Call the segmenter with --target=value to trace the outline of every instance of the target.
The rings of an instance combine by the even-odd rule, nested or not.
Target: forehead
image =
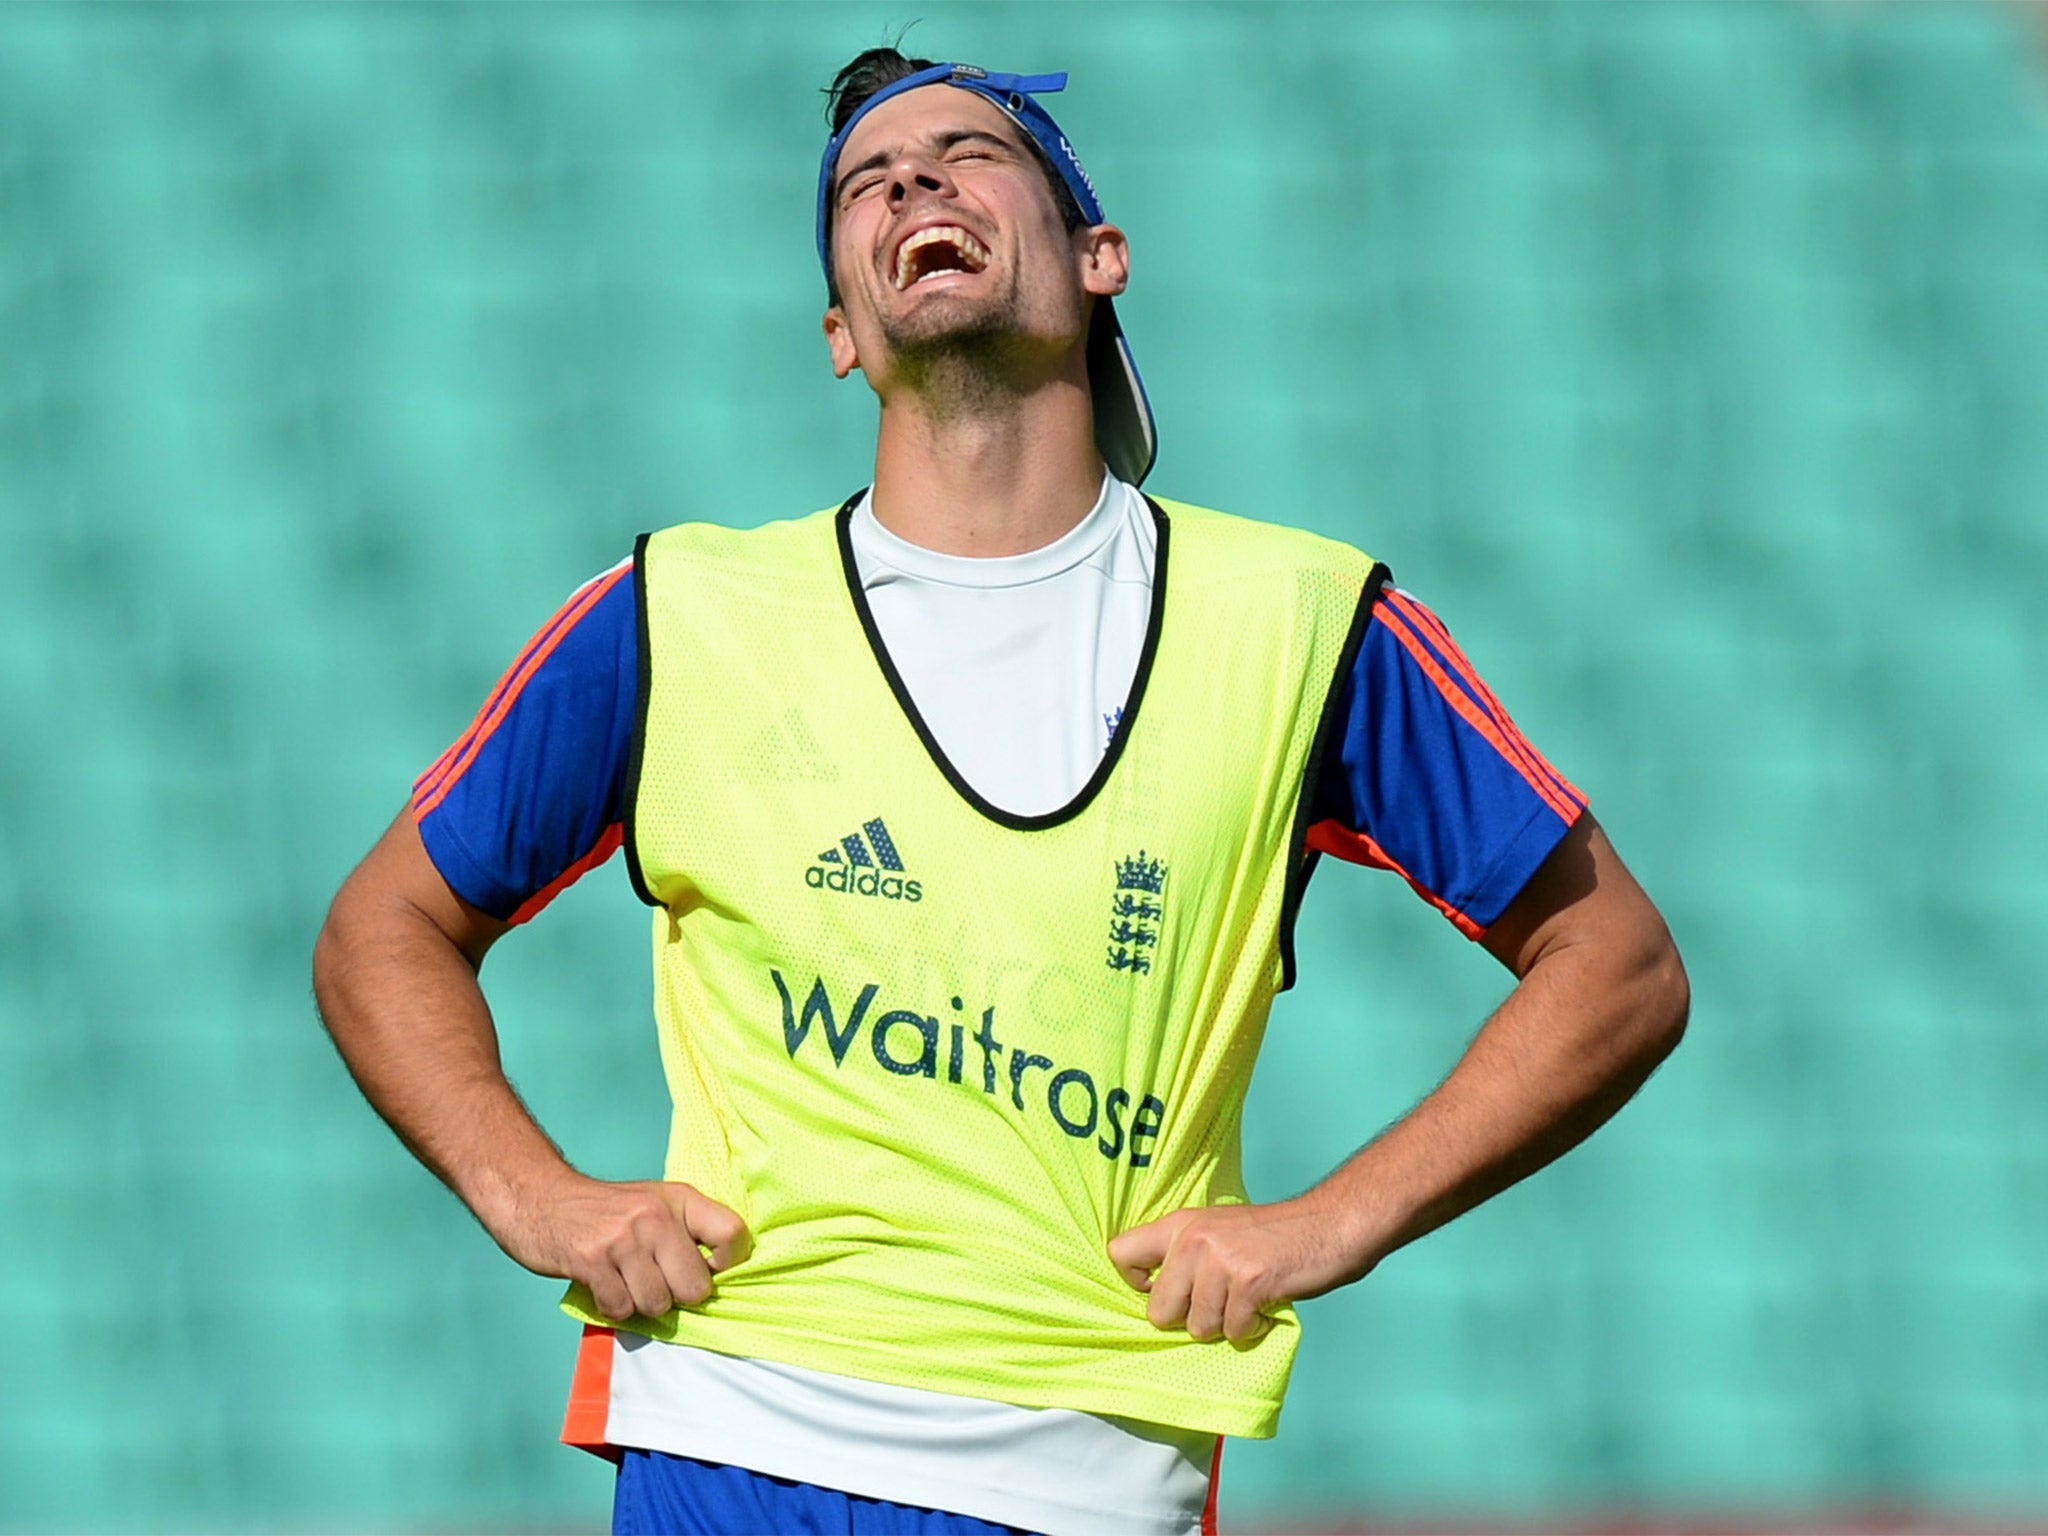
[[[836,168],[841,172],[876,155],[890,155],[901,149],[961,130],[987,133],[1022,149],[1024,135],[1002,111],[973,91],[936,83],[903,93],[879,104],[861,119],[841,149]]]

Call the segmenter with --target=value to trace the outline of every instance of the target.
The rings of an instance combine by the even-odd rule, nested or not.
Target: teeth
[[[961,253],[973,271],[985,269],[989,259],[988,251],[970,234],[957,226],[941,226],[920,231],[905,240],[899,248],[895,286],[900,290],[910,287],[914,253],[926,246],[943,242],[951,245]]]

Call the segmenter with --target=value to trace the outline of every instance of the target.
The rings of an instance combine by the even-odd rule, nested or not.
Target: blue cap
[[[828,239],[834,173],[847,137],[870,110],[890,98],[927,85],[942,84],[973,92],[989,101],[1030,136],[1072,195],[1088,225],[1106,222],[1099,199],[1070,142],[1034,96],[1062,91],[1068,78],[1064,72],[1029,76],[992,73],[970,64],[948,63],[918,71],[875,92],[858,108],[826,146],[820,165],[816,225],[818,254],[829,285],[832,277]],[[1096,298],[1087,349],[1097,446],[1112,473],[1133,485],[1141,483],[1157,458],[1156,424],[1129,346],[1107,296]]]

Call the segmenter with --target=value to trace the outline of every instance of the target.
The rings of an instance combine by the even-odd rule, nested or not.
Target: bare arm
[[[1513,992],[1481,1029],[1447,1078],[1414,1109],[1306,1194],[1269,1205],[1184,1210],[1120,1235],[1109,1252],[1134,1287],[1151,1292],[1147,1316],[1159,1327],[1183,1326],[1194,1337],[1242,1340],[1264,1331],[1263,1307],[1316,1295],[1362,1277],[1388,1255],[1543,1166],[1585,1138],[1625,1103],[1682,1036],[1690,997],[1683,967],[1662,919],[1588,813],[1574,827],[1486,936],[1485,946],[1520,978]]]
[[[502,1071],[495,1027],[476,976],[484,955],[509,926],[468,905],[450,890],[429,859],[409,809],[401,813],[336,895],[314,950],[314,986],[323,1020],[363,1094],[418,1158],[459,1196],[508,1255],[533,1271],[585,1284],[606,1316],[661,1315],[674,1305],[699,1303],[710,1291],[710,1272],[743,1259],[748,1238],[738,1216],[684,1184],[653,1181],[607,1183],[577,1173],[527,1111]],[[712,1251],[708,1268],[698,1243]]]

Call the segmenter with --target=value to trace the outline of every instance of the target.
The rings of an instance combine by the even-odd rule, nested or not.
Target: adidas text
[[[806,870],[805,881],[812,887],[887,899],[917,902],[922,900],[921,882],[876,870],[826,866],[818,863]]]
[[[905,865],[894,838],[880,816],[865,822],[860,830],[842,837],[838,845],[822,851],[805,874],[806,883],[814,889],[825,889],[892,900],[922,901],[921,882],[904,877]]]

